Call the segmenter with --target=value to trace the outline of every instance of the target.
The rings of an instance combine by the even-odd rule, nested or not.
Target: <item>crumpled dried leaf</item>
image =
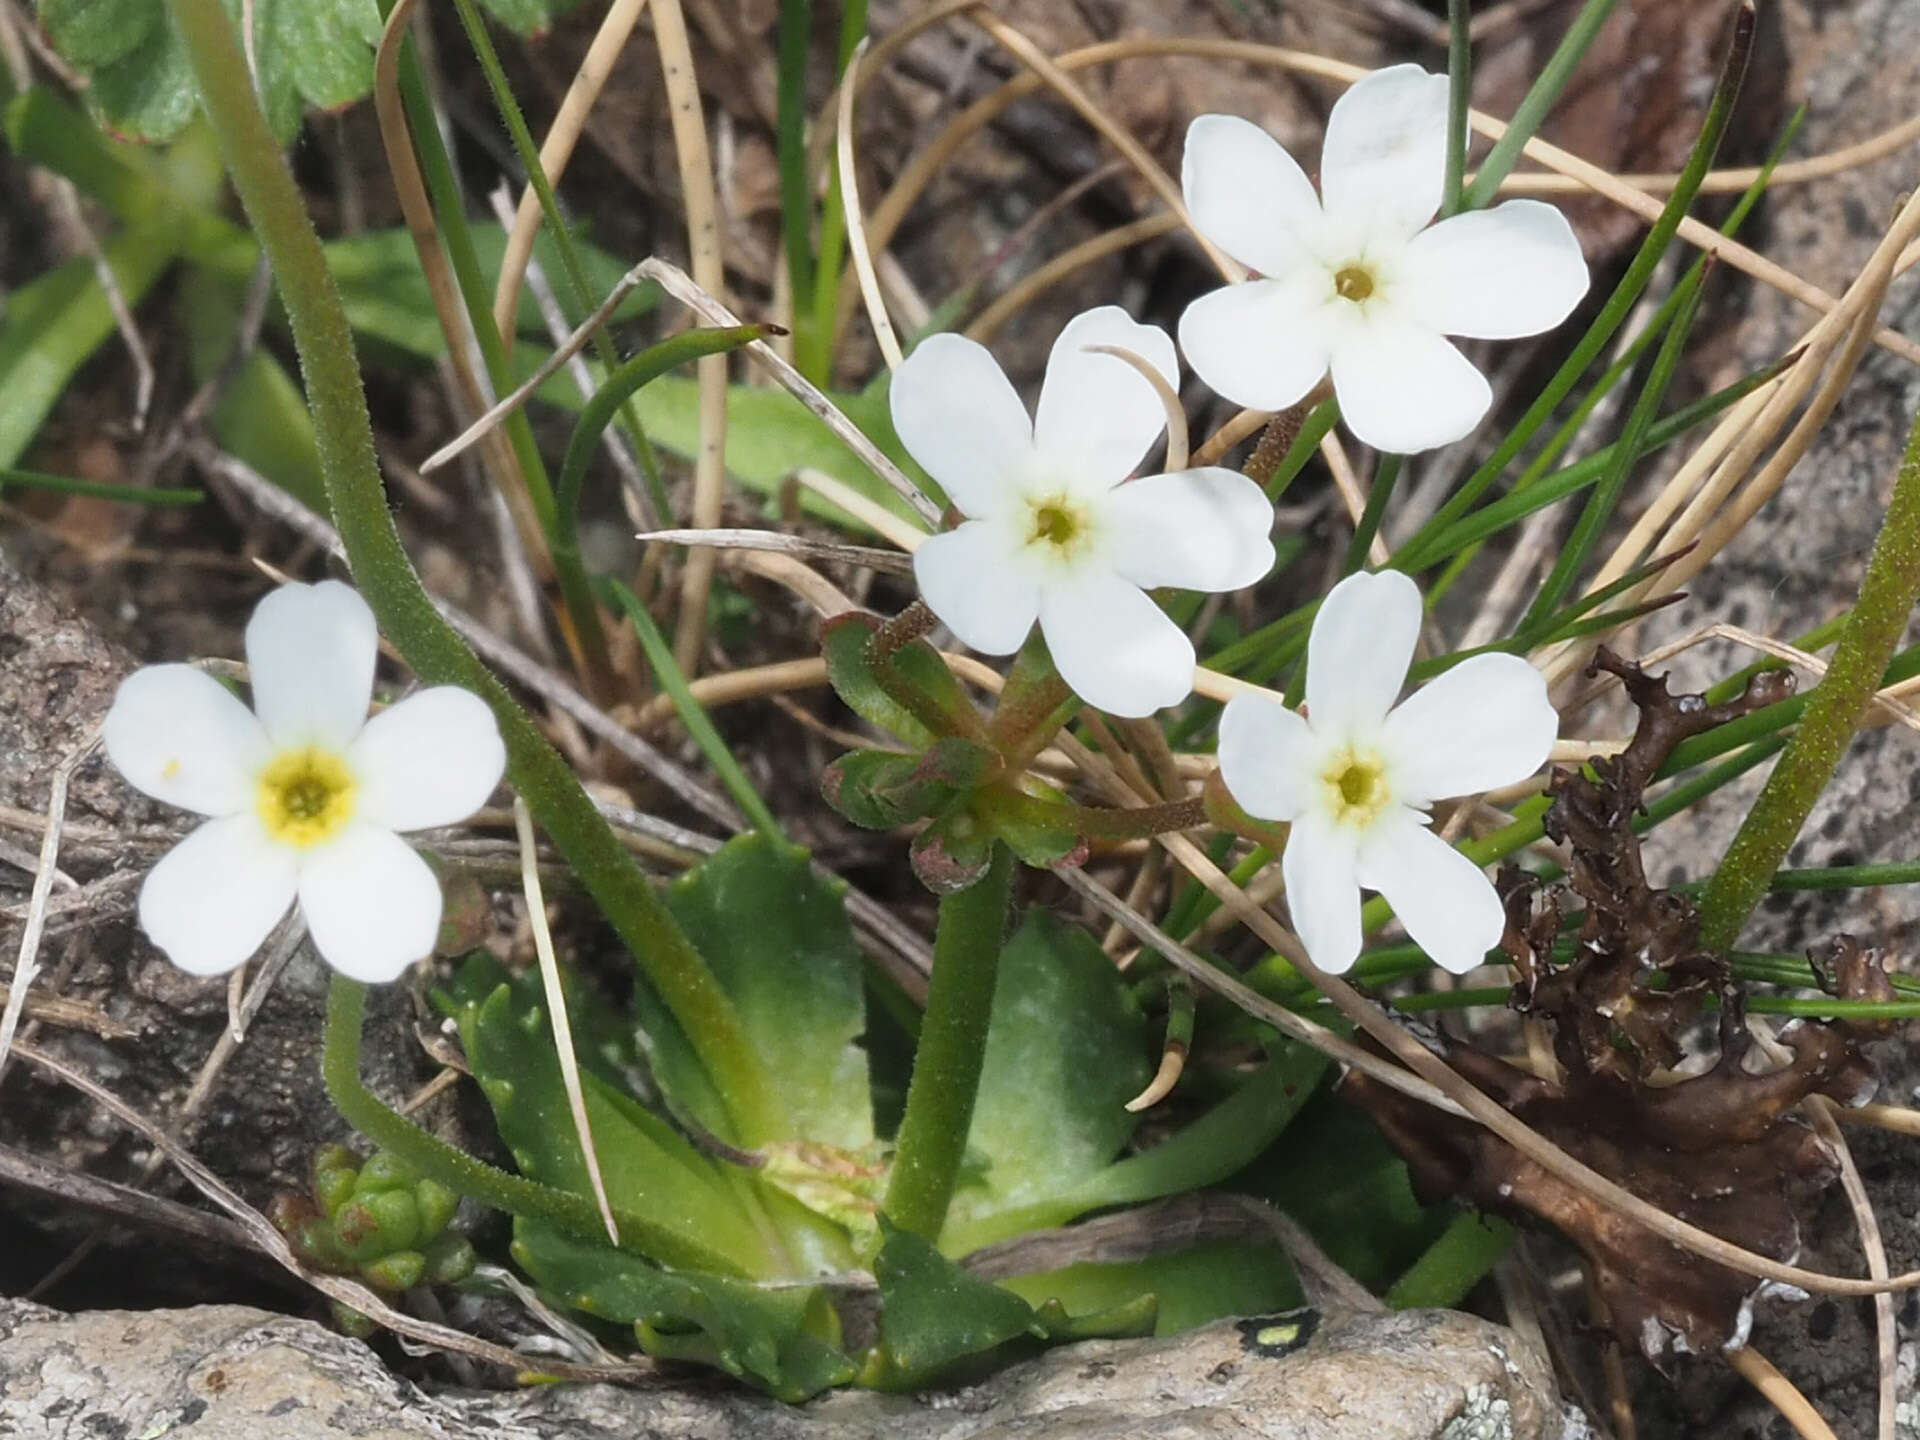
[[[1570,890],[1586,905],[1571,960],[1556,965],[1552,946],[1561,926],[1563,893],[1542,894],[1538,881],[1511,867],[1499,879],[1509,923],[1503,943],[1520,977],[1510,1003],[1549,1027],[1559,1074],[1545,1079],[1457,1040],[1429,1039],[1455,1069],[1570,1154],[1672,1214],[1748,1249],[1791,1263],[1801,1252],[1802,1223],[1818,1193],[1837,1179],[1837,1156],[1791,1111],[1812,1094],[1855,1105],[1872,1097],[1877,1076],[1857,1046],[1863,1028],[1840,1022],[1791,1021],[1777,1035],[1790,1060],[1763,1066],[1745,1019],[1745,995],[1725,956],[1700,945],[1698,912],[1690,896],[1649,885],[1632,821],[1649,784],[1680,741],[1786,697],[1793,685],[1785,671],[1762,672],[1737,700],[1713,707],[1698,695],[1669,696],[1665,683],[1601,650],[1594,667],[1620,676],[1641,716],[1633,740],[1620,756],[1591,762],[1592,773],[1555,771],[1547,831],[1571,849]],[[1669,1356],[1743,1346],[1755,1299],[1775,1288],[1679,1248],[1558,1179],[1476,1124],[1435,1112],[1359,1074],[1350,1074],[1341,1093],[1367,1108],[1405,1157],[1421,1191],[1552,1224],[1582,1252],[1614,1331],[1656,1363]],[[1843,935],[1814,964],[1825,988],[1846,998],[1888,998],[1892,990],[1876,954]],[[1703,1073],[1677,1080],[1670,1071],[1710,997],[1718,1003],[1717,1060]]]

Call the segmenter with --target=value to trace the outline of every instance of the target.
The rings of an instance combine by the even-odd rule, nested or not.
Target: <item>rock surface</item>
[[[973,1387],[920,1398],[842,1392],[800,1409],[709,1383],[642,1389],[587,1385],[427,1395],[392,1373],[372,1349],[308,1322],[234,1306],[155,1312],[98,1311],[72,1316],[23,1304],[0,1302],[0,1436],[108,1439],[167,1435],[189,1440],[483,1440],[795,1440],[830,1430],[837,1440],[1117,1440],[1132,1436],[1187,1440],[1574,1440],[1589,1433],[1583,1421],[1566,1418],[1544,1361],[1501,1327],[1445,1310],[1327,1316],[1311,1310],[1214,1326],[1167,1340],[1085,1343],[1045,1353]]]

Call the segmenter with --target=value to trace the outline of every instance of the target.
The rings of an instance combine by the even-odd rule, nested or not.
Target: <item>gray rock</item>
[[[1218,1324],[1167,1340],[1083,1343],[1045,1353],[969,1388],[916,1398],[844,1391],[799,1409],[706,1381],[645,1388],[582,1385],[428,1395],[393,1374],[372,1349],[311,1323],[234,1306],[144,1312],[98,1311],[71,1316],[20,1303],[0,1302],[0,1435],[26,1440],[68,1435],[114,1440],[173,1435],[199,1440],[565,1440],[794,1440],[828,1431],[840,1440],[1105,1440],[1158,1436],[1168,1440],[1576,1440],[1587,1433],[1583,1420],[1565,1415],[1547,1363],[1508,1330],[1446,1310],[1327,1315],[1314,1311]]]

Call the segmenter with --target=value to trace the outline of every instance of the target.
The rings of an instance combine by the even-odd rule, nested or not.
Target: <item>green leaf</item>
[[[822,646],[830,681],[838,697],[863,718],[918,750],[930,749],[938,737],[929,725],[941,724],[947,733],[978,734],[982,729],[979,713],[940,654],[924,640],[914,640],[897,651],[890,663],[919,709],[913,712],[880,683],[869,660],[868,644],[881,624],[877,616],[853,610],[823,625]]]
[[[1123,1105],[1143,1088],[1152,1071],[1150,1030],[1111,961],[1085,931],[1037,908],[1029,911],[1003,952],[968,1148],[988,1162],[981,1180],[956,1190],[942,1243],[951,1254],[978,1247],[995,1217],[1025,1213],[1064,1197],[1109,1167],[1131,1135],[1136,1120]],[[1044,1224],[1065,1223],[1065,1214]]]
[[[513,981],[492,957],[477,953],[462,969],[457,985],[436,995],[436,1002],[457,1019],[469,1065],[492,1109],[499,1131],[522,1175],[585,1196],[592,1191],[562,1080],[538,974],[528,973]],[[674,1129],[607,1083],[595,1067],[582,1069],[582,1090],[608,1196],[618,1209],[653,1218],[733,1260],[747,1274],[774,1273],[779,1265],[719,1165],[693,1149]],[[576,995],[568,1009],[580,1018],[593,1010]]]
[[[1052,1300],[1079,1314],[1108,1310],[1149,1294],[1158,1299],[1154,1334],[1173,1335],[1227,1316],[1274,1313],[1301,1306],[1305,1298],[1283,1253],[1275,1247],[1240,1241],[1218,1241],[1132,1261],[1117,1263],[1079,1263],[1059,1270],[1005,1279],[1000,1284],[1037,1306]]]
[[[923,1238],[881,1219],[884,1242],[872,1268],[882,1297],[878,1373],[862,1379],[904,1389],[944,1369],[957,1360],[990,1350],[1019,1336],[1043,1339],[1047,1333],[1033,1307],[1010,1291],[967,1273]]]
[[[668,906],[735,1005],[744,1033],[779,1081],[790,1129],[778,1136],[735,1137],[745,1144],[801,1139],[850,1151],[865,1150],[874,1140],[865,1051],[856,1042],[866,1026],[859,953],[845,909],[843,886],[816,874],[805,849],[760,834],[738,836],[668,888]],[[717,1133],[726,1134],[724,1118],[708,1099],[709,1088],[686,1085],[682,1062],[663,1066],[664,1046],[655,1050],[655,1076],[675,1100],[686,1105]],[[663,1021],[657,1018],[647,1029],[657,1043]]]
[[[56,50],[88,78],[87,105],[106,128],[135,139],[167,140],[180,131],[199,109],[199,95],[181,42],[166,13],[165,0],[38,0],[39,21]],[[253,8],[253,46],[264,110],[282,141],[293,139],[306,108],[336,109],[366,96],[373,84],[373,53],[384,27],[377,0],[261,0]],[[577,0],[483,0],[499,18],[521,34],[542,29]],[[242,0],[226,0],[237,27],[242,21]]]
[[[80,257],[42,275],[11,292],[0,325],[0,468],[14,468],[77,370],[114,331],[113,316],[89,258]],[[104,246],[104,253],[129,304],[137,304],[175,257],[173,240],[165,226],[157,224],[126,230]]]
[[[516,1221],[513,1254],[517,1262],[561,1304],[614,1323],[633,1326],[642,1345],[652,1356],[708,1363],[794,1404],[854,1378],[854,1366],[840,1348],[839,1320],[825,1292],[813,1287],[765,1289],[715,1276],[661,1270],[636,1257],[581,1241],[537,1220]]]

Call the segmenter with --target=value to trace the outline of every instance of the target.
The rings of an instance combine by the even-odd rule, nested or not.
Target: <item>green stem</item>
[[[1465,164],[1469,142],[1468,111],[1470,106],[1472,45],[1469,0],[1448,0],[1449,32],[1449,101],[1447,147],[1441,218],[1451,217],[1462,208]]]
[[[943,1228],[965,1150],[979,1084],[1010,897],[1013,857],[1007,846],[996,842],[987,874],[973,886],[940,899],[931,979],[921,1032],[883,1209],[895,1224],[933,1241]]]
[[[1917,415],[1860,592],[1824,679],[1808,698],[1800,723],[1752,810],[1748,814],[1702,898],[1702,939],[1710,948],[1730,948],[1835,771],[1872,698],[1920,597],[1920,419]]]
[[[736,1124],[736,1142],[752,1145],[781,1132],[779,1102],[727,996],[649,882],[597,812],[570,769],[497,679],[440,617],[412,568],[388,510],[347,317],[299,191],[253,94],[249,72],[222,0],[168,0],[168,8],[185,46],[228,169],[276,279],[301,361],[329,503],[357,582],[382,626],[423,681],[471,689],[492,707],[508,751],[510,777],[539,822],[613,925],[694,1045]]]
[[[332,977],[327,1000],[322,1067],[324,1083],[335,1108],[360,1133],[403,1159],[421,1174],[478,1203],[515,1215],[547,1221],[585,1240],[605,1240],[607,1232],[597,1204],[590,1198],[503,1171],[452,1147],[389,1106],[367,1089],[361,1077],[361,1045],[366,993],[364,985],[337,974]],[[739,1265],[699,1241],[648,1218],[615,1209],[622,1247],[667,1265],[733,1275],[742,1274]]]

